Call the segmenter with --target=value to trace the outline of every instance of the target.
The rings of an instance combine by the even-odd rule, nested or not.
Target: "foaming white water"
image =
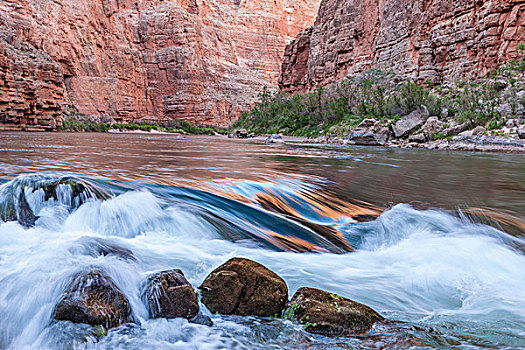
[[[211,328],[190,324],[183,320],[148,320],[148,313],[140,297],[140,290],[149,273],[170,268],[181,268],[194,286],[198,286],[211,270],[232,257],[246,257],[261,262],[284,278],[293,292],[301,286],[312,286],[332,291],[369,305],[394,318],[435,327],[445,321],[463,322],[461,327],[468,329],[473,324],[483,324],[481,333],[491,331],[495,326],[506,330],[511,322],[525,323],[524,255],[504,242],[505,234],[488,226],[471,223],[440,211],[418,211],[407,205],[399,205],[386,212],[375,222],[344,226],[347,235],[359,238],[358,251],[350,254],[301,254],[268,251],[250,242],[235,243],[222,239],[214,227],[180,203],[166,203],[145,190],[126,193],[106,201],[89,201],[71,214],[59,205],[39,209],[40,218],[34,228],[26,229],[15,223],[0,223],[0,348],[126,348],[172,348],[176,349],[263,348],[274,341],[276,348],[295,348],[285,340],[304,336],[291,323],[278,321],[281,335],[260,335],[262,325],[243,325],[242,320],[213,316],[217,325]],[[88,331],[85,327],[53,322],[52,315],[56,302],[74,274],[92,268],[100,268],[107,272],[130,300],[136,325],[114,330],[99,342],[81,340]],[[121,247],[132,252],[132,258],[113,254],[101,254],[91,248],[97,245]],[[508,331],[519,338],[524,328],[516,327]],[[519,344],[511,335],[509,344]]]
[[[145,191],[136,191],[123,194],[115,198],[105,201],[96,201],[88,203],[82,206],[65,220],[64,231],[74,231],[91,232],[109,236],[132,237],[149,232],[161,233],[181,237],[188,237],[195,239],[199,237],[204,238],[219,237],[213,231],[212,227],[203,220],[192,214],[187,207],[186,211],[178,206],[168,206],[149,192]]]

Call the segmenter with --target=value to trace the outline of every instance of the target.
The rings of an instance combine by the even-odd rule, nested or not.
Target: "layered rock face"
[[[64,91],[62,68],[45,53],[36,49],[20,40],[7,29],[0,26],[0,130],[28,130],[39,131],[56,129],[60,121]]]
[[[37,58],[28,58],[36,68],[31,70],[32,80],[50,85],[48,90],[41,88],[28,88],[29,94],[37,95],[46,91],[56,99],[53,106],[68,105],[84,114],[105,115],[117,121],[186,119],[191,122],[227,125],[253,103],[264,86],[274,86],[279,76],[281,59],[286,44],[302,29],[313,23],[320,0],[277,0],[273,1],[219,0],[179,0],[173,1],[151,0],[5,0],[0,3],[0,24],[29,49],[46,57],[45,65]],[[2,50],[0,61],[5,76],[29,76],[21,71],[19,65],[3,63],[9,60],[24,60],[24,52],[6,53]],[[13,112],[0,112],[3,117],[12,114],[18,124],[23,125],[22,118],[32,118],[28,107],[15,118]],[[36,72],[40,70],[53,72],[51,81]],[[49,97],[41,108],[49,115],[51,101]],[[39,93],[31,93],[30,89],[38,89]],[[25,94],[26,88],[15,88],[21,91]]]
[[[520,42],[525,42],[525,0],[489,0],[485,1],[455,0],[323,0],[314,26],[302,32],[286,48],[279,85],[283,91],[300,92],[341,80],[347,75],[373,68],[386,69],[420,81],[430,80],[435,82],[462,77],[474,77],[486,74],[492,69],[518,55],[517,47]]]

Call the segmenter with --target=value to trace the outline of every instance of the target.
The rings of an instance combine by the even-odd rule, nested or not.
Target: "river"
[[[42,133],[0,133],[0,205],[9,190],[66,176],[77,177],[112,195],[109,200],[92,200],[73,210],[56,201],[44,201],[41,195],[28,196],[28,204],[37,216],[33,226],[11,221],[0,225],[0,349],[341,349],[413,348],[446,349],[525,348],[525,155],[453,152],[307,144],[296,142],[268,146],[257,140],[229,140],[222,137],[150,134]],[[197,288],[211,270],[233,257],[246,257],[260,262],[284,278],[292,293],[303,285],[324,289],[369,305],[390,320],[401,321],[395,329],[378,328],[366,335],[353,338],[327,338],[306,333],[296,324],[278,319],[212,315],[214,327],[192,324],[183,319],[150,319],[139,294],[145,279],[154,272],[179,267]],[[133,323],[109,331],[104,338],[91,337],[88,326],[52,321],[53,309],[74,274],[93,268],[103,269],[112,277],[131,303]],[[94,254],[91,247],[99,243],[132,250],[135,260]]]

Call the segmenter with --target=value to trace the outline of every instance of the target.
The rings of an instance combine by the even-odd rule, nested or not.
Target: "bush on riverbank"
[[[161,132],[191,134],[208,135],[221,134],[226,134],[227,130],[222,128],[205,126],[198,126],[183,120],[174,120],[167,122],[160,122],[156,123],[140,121],[133,121],[129,123],[114,123],[103,117],[84,115],[75,111],[63,116],[62,126],[57,129],[62,131],[81,132],[108,132],[109,130],[130,131],[138,130],[148,132],[155,130]]]
[[[485,125],[488,130],[500,128],[510,118],[522,119],[525,109],[525,59],[512,61],[492,72],[487,77],[471,81],[466,80],[435,85],[430,82],[419,84],[410,80],[404,80],[394,74],[374,69],[349,78],[325,88],[319,87],[312,92],[290,96],[284,92],[273,93],[265,89],[260,95],[258,104],[250,111],[243,113],[240,119],[234,124],[234,128],[243,128],[259,134],[280,133],[299,136],[316,136],[329,132],[336,135],[343,135],[349,132],[365,119],[370,118],[378,120],[385,126],[389,126],[422,106],[428,111],[430,116],[435,116],[447,122],[467,123],[469,128]]]

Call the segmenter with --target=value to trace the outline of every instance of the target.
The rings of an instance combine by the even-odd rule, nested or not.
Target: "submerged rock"
[[[201,313],[199,313],[199,314],[188,321],[191,323],[198,324],[211,327],[214,324],[210,317]]]
[[[85,236],[87,237],[82,237],[75,242],[76,244],[69,249],[72,254],[81,254],[90,256],[94,257],[103,256],[114,256],[121,259],[126,260],[136,260],[136,259],[132,251],[126,248],[120,246],[108,239],[104,239],[95,237]]]
[[[38,218],[38,212],[52,201],[67,208],[71,212],[87,201],[96,199],[101,200],[109,199],[109,195],[102,190],[83,180],[70,176],[60,177],[36,174],[30,175],[22,175],[6,184],[0,188],[0,219],[3,221],[17,221],[22,225],[28,227],[33,226]]]
[[[81,274],[76,277],[68,287],[56,308],[54,312],[54,318],[57,320],[88,324],[95,326],[101,325],[108,329],[116,327],[128,322],[131,310],[127,299],[121,292],[112,279],[103,272],[98,270],[87,273]]]
[[[150,317],[155,318],[168,318],[168,319],[180,317],[189,319],[193,319],[199,314],[199,307],[197,295],[192,287],[185,277],[181,270],[176,269],[161,272],[149,278],[147,282],[142,296],[148,306]]]
[[[304,326],[305,330],[311,333],[319,334],[329,336],[347,336],[365,333],[371,329],[376,322],[383,320],[383,317],[369,307],[338,295],[321,290],[313,288],[304,287],[299,289],[294,295],[292,299],[289,303],[284,313],[284,317],[295,320]]]
[[[201,289],[202,301],[212,313],[231,314],[245,316],[251,315],[265,317],[280,315],[286,304],[288,297],[288,289],[284,280],[261,264],[248,259],[234,258],[212,271],[199,288]]]

